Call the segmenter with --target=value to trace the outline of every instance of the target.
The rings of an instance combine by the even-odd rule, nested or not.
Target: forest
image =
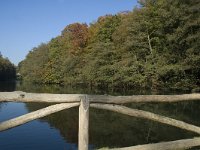
[[[23,80],[30,81],[34,83],[45,84],[51,84],[74,85],[81,84],[98,87],[127,88],[136,88],[159,89],[167,88],[192,90],[200,88],[200,0],[140,0],[138,6],[129,11],[119,12],[118,14],[101,16],[95,21],[89,24],[83,23],[74,23],[66,26],[59,36],[53,38],[47,43],[43,43],[31,50],[23,61],[19,63],[19,72],[22,76]]]
[[[1,53],[0,54],[0,81],[14,80],[16,76],[16,69],[14,65],[6,58],[3,57]]]

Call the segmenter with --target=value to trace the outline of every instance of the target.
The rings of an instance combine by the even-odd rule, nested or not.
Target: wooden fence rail
[[[119,148],[109,149],[112,150],[180,150],[187,149],[192,147],[199,146],[200,144],[200,138],[198,137],[199,138],[186,139],[173,141],[167,142],[162,142],[154,144],[148,144],[135,146],[129,147]]]
[[[87,99],[88,99],[90,103],[100,103],[121,104],[137,102],[137,103],[146,102],[170,102],[189,101],[200,100],[200,94],[184,94],[180,95],[143,95],[123,96],[119,96],[99,95],[87,95]],[[11,101],[24,102],[37,102],[56,103],[65,103],[76,102],[80,102],[81,97],[86,96],[85,94],[56,94],[36,93],[29,93],[18,91],[14,91],[16,92],[0,92],[0,102],[7,102]]]
[[[1,123],[0,124],[0,131],[2,131],[18,126],[34,120],[37,119],[41,118],[46,116],[60,111],[66,109],[71,108],[77,106],[79,106],[79,103],[60,103],[62,104],[58,104],[52,105],[48,107],[32,112],[13,119],[7,120],[9,121],[5,121]]]
[[[199,134],[200,134],[200,127],[181,121],[149,112],[141,110],[128,108],[128,107],[117,105],[118,104],[146,102],[168,102],[189,101],[200,100],[200,94],[194,94],[172,95],[145,95],[123,96],[95,95],[77,94],[57,94],[35,93],[27,93],[19,91],[13,92],[0,92],[0,102],[35,102],[58,103],[41,109],[0,123],[0,131],[8,130],[9,129],[23,124],[42,117],[58,112],[62,110],[67,109],[74,107],[79,106],[79,135],[78,144],[79,150],[88,150],[89,138],[89,107],[100,109],[104,109],[131,116],[136,117],[153,120],[154,121],[173,126]],[[121,148],[121,150],[129,149],[134,150],[155,150],[153,149],[164,150],[182,149],[190,147],[200,146],[200,137],[192,139],[185,139],[176,141],[164,142],[153,144],[149,144],[130,147],[125,148]]]

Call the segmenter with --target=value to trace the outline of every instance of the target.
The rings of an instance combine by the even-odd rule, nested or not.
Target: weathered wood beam
[[[63,104],[58,104],[52,105],[42,109],[26,114],[19,117],[17,117],[13,119],[8,120],[0,123],[0,131],[2,131],[18,126],[26,123],[36,119],[41,118],[48,115],[58,112],[62,110],[77,106],[80,104],[78,103],[61,103]]]
[[[180,149],[179,150],[191,148],[196,146],[200,146],[200,137],[196,137],[198,138],[187,139],[177,140],[175,141],[163,142],[152,144],[148,144],[135,146],[129,147],[119,148],[109,149],[112,150],[176,150]]]
[[[185,94],[181,95],[143,95],[125,96],[118,96],[100,95],[89,95],[88,97],[90,102],[93,103],[106,103],[119,104],[135,102],[172,102],[187,101],[200,100],[200,94]]]
[[[123,96],[119,96],[99,95],[88,95],[88,98],[91,103],[109,103],[118,104],[136,102],[172,102],[185,101],[200,100],[200,94],[184,94],[182,95],[143,95]],[[0,102],[8,101],[27,102],[42,102],[55,103],[78,102],[80,101],[80,97],[85,96],[85,94],[57,94],[37,93],[29,93],[18,91],[14,91],[16,92],[0,92]]]
[[[76,102],[80,102],[80,97],[84,95],[82,94],[56,94],[38,93],[29,93],[18,91],[14,91],[16,92],[0,92],[0,102],[10,101],[21,102],[42,102],[53,103],[57,103]]]
[[[200,127],[189,124],[182,121],[177,120],[167,117],[159,115],[149,112],[141,110],[128,108],[128,107],[116,105],[108,104],[90,104],[90,106],[99,109],[103,109],[112,111],[123,114],[140,118],[143,118],[159,122],[165,124],[173,126],[186,130],[191,131],[195,133],[200,134]]]
[[[87,96],[85,96],[81,98],[79,109],[79,132],[78,149],[81,150],[88,150],[89,138],[89,102],[87,98]]]

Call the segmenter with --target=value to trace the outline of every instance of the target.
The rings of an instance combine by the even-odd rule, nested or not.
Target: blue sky
[[[23,60],[28,53],[32,48],[37,46],[43,42],[47,42],[58,35],[59,35],[66,25],[77,22],[86,23],[90,23],[96,20],[100,16],[107,14],[113,14],[117,13],[121,11],[132,10],[137,4],[137,0],[0,0],[0,51],[4,57],[8,57],[13,63],[17,65],[21,60]]]

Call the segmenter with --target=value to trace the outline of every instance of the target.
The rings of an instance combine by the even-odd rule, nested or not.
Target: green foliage
[[[46,64],[48,60],[48,45],[44,44],[42,44],[37,47],[38,48],[33,48],[33,50],[28,53],[30,54],[27,55],[25,60],[21,62],[20,63],[18,67],[19,67],[20,74],[22,75],[25,80],[29,80],[33,82],[39,82],[43,83],[43,81],[45,78],[46,73],[45,70]]]
[[[48,44],[35,48],[28,54],[26,59],[21,63],[20,72],[25,79],[40,83],[78,84],[82,83],[90,85],[112,87],[137,87],[150,88],[154,89],[167,87],[172,88],[183,88],[188,89],[200,87],[200,43],[199,39],[200,35],[200,1],[196,0],[187,1],[187,0],[168,1],[160,0],[140,0],[141,8],[136,8],[131,12],[120,13],[116,15],[108,15],[99,17],[97,21],[92,23],[88,26],[85,24],[76,23],[68,25],[63,31],[61,35],[51,40]]]
[[[16,69],[14,65],[6,58],[3,58],[3,57],[0,52],[0,81],[3,81],[15,79],[16,75]]]

